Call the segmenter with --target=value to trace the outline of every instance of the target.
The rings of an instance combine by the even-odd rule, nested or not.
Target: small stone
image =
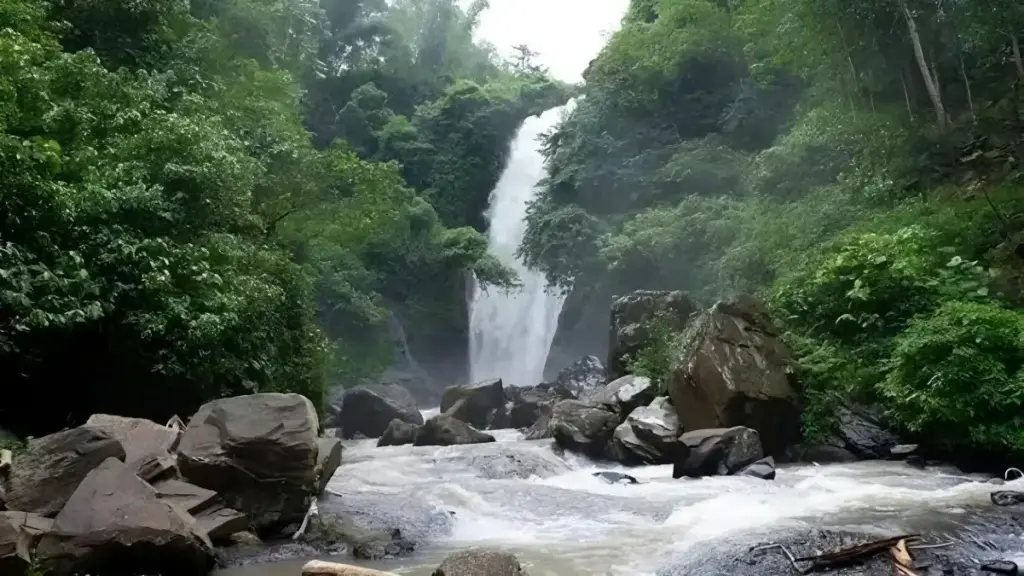
[[[593,472],[593,476],[600,478],[605,481],[612,484],[621,483],[636,484],[640,483],[634,477],[624,473],[608,471]]]
[[[905,457],[915,453],[919,447],[917,444],[903,444],[901,445],[897,445],[890,448],[890,454],[894,457]]]
[[[1011,561],[1001,560],[985,563],[981,568],[982,571],[1007,576],[1018,576],[1018,568],[1017,564]]]
[[[1022,504],[1024,504],[1024,493],[1012,491],[998,491],[991,493],[990,497],[992,502],[997,506],[1012,506]]]

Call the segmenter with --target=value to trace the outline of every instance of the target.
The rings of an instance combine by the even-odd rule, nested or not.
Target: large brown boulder
[[[507,428],[509,424],[506,393],[501,379],[493,379],[466,385],[452,386],[447,388],[443,394],[440,407],[441,411],[478,429],[490,429]]]
[[[554,406],[549,427],[552,436],[558,445],[564,448],[597,457],[603,456],[616,428],[620,423],[620,415],[605,406],[596,406],[577,400],[564,400]]]
[[[416,430],[413,445],[418,446],[442,446],[496,442],[494,436],[479,431],[468,424],[448,415],[441,414],[431,418]]]
[[[194,519],[158,498],[155,490],[139,478],[119,460],[110,457],[89,473],[54,520],[52,531],[42,537],[36,550],[36,556],[46,573],[55,576],[75,574],[158,574],[168,576],[204,574],[212,567],[214,559],[211,546],[196,529]]]
[[[679,429],[677,415],[666,397],[659,397],[649,405],[638,408],[630,413],[624,422],[618,426],[614,432],[609,455],[614,459],[624,463],[655,464],[673,463],[678,443]]]
[[[727,429],[709,429],[686,432],[679,437],[675,455],[673,478],[735,474],[763,458],[763,449],[758,433],[753,429],[742,427],[736,427]]]
[[[380,438],[393,419],[417,425],[423,424],[424,420],[411,393],[401,385],[385,385],[363,386],[350,389],[345,392],[337,421],[344,438],[354,438],[358,433],[368,438]]]
[[[801,407],[795,381],[792,355],[761,302],[751,296],[740,296],[719,302],[697,320],[698,324],[689,330],[668,380],[668,389],[683,431],[744,426],[759,432],[766,454],[781,456],[787,446],[799,440]]]
[[[85,425],[103,430],[119,441],[125,449],[125,464],[144,480],[151,481],[173,474],[175,465],[173,453],[177,447],[181,434],[179,430],[158,424],[146,419],[97,414],[90,417]]]
[[[203,405],[189,422],[179,445],[178,462],[181,473],[192,484],[218,492],[228,506],[245,514],[258,531],[268,533],[302,522],[317,491],[318,419],[312,403],[302,395],[267,393],[216,400]]]
[[[87,474],[108,458],[124,459],[126,452],[118,440],[103,430],[85,426],[56,433],[30,441],[25,450],[16,456],[6,481],[6,505],[8,509],[35,513],[48,517],[56,516]]]
[[[698,309],[692,298],[686,293],[679,291],[645,291],[641,290],[619,297],[613,301],[610,312],[611,320],[608,359],[606,369],[608,381],[612,381],[629,373],[628,364],[650,341],[655,323],[660,322],[665,323],[670,330],[680,331],[686,327]]]
[[[515,556],[509,553],[494,550],[482,549],[471,549],[450,554],[434,572],[432,576],[529,576]]]
[[[398,419],[394,419],[377,442],[377,447],[398,446],[412,444],[415,439],[418,426],[402,421]]]

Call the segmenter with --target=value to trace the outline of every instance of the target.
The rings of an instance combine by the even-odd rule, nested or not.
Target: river
[[[346,512],[376,517],[385,525],[398,527],[421,543],[416,552],[406,559],[362,565],[406,575],[429,576],[447,552],[474,546],[496,546],[516,553],[532,576],[547,576],[687,574],[673,571],[674,562],[690,553],[736,539],[749,543],[809,527],[870,532],[907,533],[948,527],[951,532],[992,507],[988,499],[995,486],[940,469],[919,470],[898,462],[866,462],[844,465],[780,467],[775,482],[741,477],[714,477],[697,480],[671,480],[671,466],[627,468],[594,462],[572,454],[557,455],[550,441],[523,441],[517,431],[497,431],[497,443],[446,447],[376,447],[373,439],[346,443],[345,460],[330,483],[331,492],[320,505],[326,515],[343,501]],[[222,570],[219,576],[296,576],[304,560]],[[612,485],[592,476],[593,470],[625,470],[641,482],[635,485]]]

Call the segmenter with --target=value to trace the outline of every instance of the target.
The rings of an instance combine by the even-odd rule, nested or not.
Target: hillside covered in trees
[[[531,207],[522,256],[570,293],[556,342],[567,358],[597,347],[611,295],[634,289],[685,289],[707,302],[742,290],[764,296],[798,354],[806,400],[805,431],[811,438],[827,436],[833,421],[830,408],[842,402],[878,403],[899,427],[943,448],[1024,454],[1024,314],[1022,310],[1024,187],[1021,174],[1024,73],[1020,44],[1024,26],[1024,3],[992,0],[633,0],[622,27],[588,69],[578,107],[546,142],[551,174],[540,197]],[[671,331],[662,331],[659,342],[634,360],[634,370],[663,378],[672,360]]]
[[[297,391],[320,400],[328,383],[345,384],[377,374],[392,361],[387,329],[391,312],[403,317],[412,345],[440,354],[466,336],[462,281],[468,269],[484,282],[510,285],[511,273],[487,255],[481,215],[502,167],[509,140],[523,118],[565,101],[567,92],[524,57],[509,63],[472,37],[485,0],[463,9],[455,0],[200,0],[88,1],[0,0],[0,382],[4,388],[0,424],[22,434],[39,434],[79,423],[94,411],[164,419],[173,414],[190,414],[204,399],[253,391]]]

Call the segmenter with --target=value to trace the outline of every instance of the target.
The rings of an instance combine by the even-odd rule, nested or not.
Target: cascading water
[[[504,264],[516,271],[522,284],[521,289],[510,291],[494,289],[486,290],[473,286],[470,304],[470,374],[473,381],[501,377],[508,385],[531,386],[541,382],[545,363],[554,335],[563,300],[560,295],[549,290],[544,274],[525,267],[515,255],[524,235],[527,205],[536,195],[538,184],[545,175],[544,158],[541,152],[540,135],[551,128],[560,120],[565,107],[558,107],[525,121],[513,141],[507,165],[491,196],[491,204],[487,214],[489,222],[489,250]]]

